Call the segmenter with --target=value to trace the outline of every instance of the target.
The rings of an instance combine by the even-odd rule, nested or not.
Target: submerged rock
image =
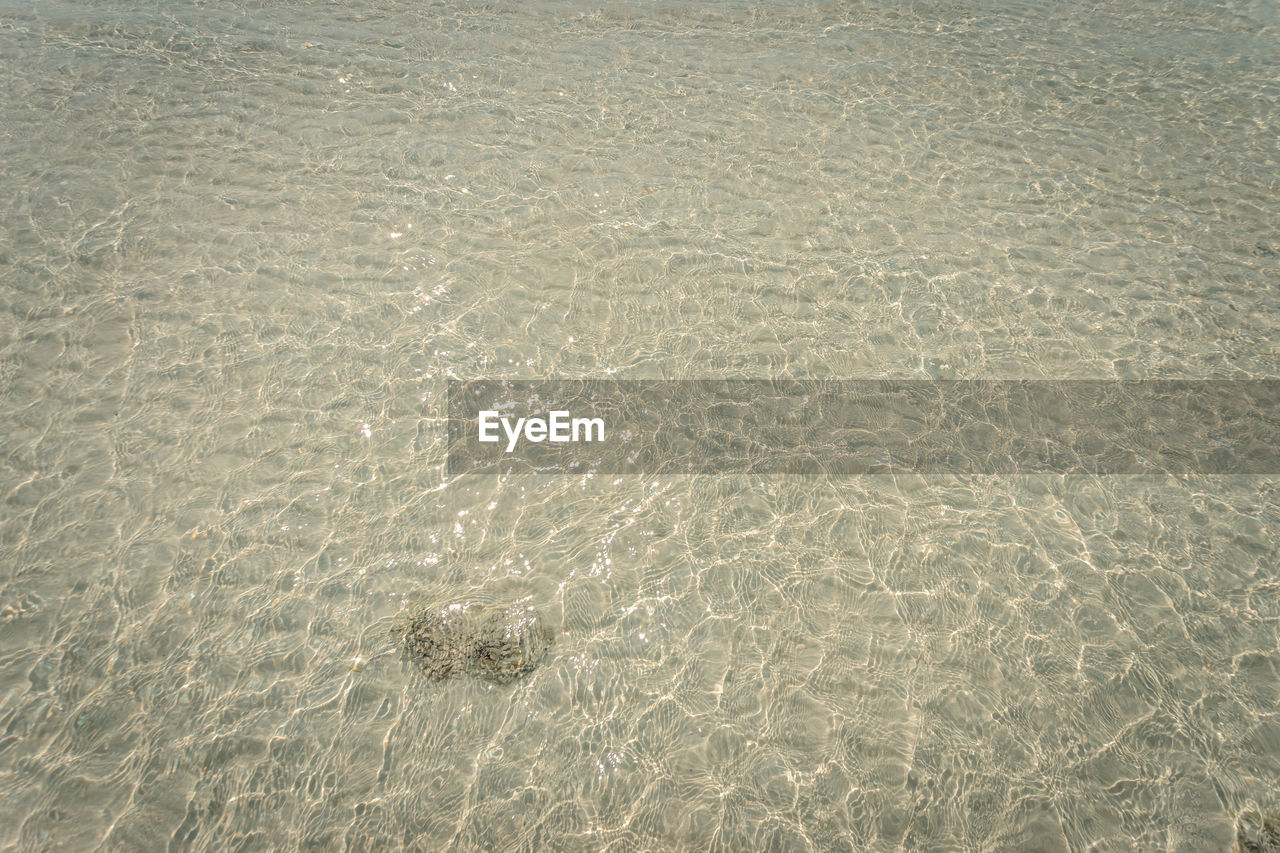
[[[1237,843],[1235,847],[1235,853],[1280,853],[1280,814],[1273,814],[1267,816],[1263,821],[1260,829],[1254,827],[1248,828],[1241,826],[1237,828]]]
[[[502,608],[478,605],[454,604],[441,609],[430,609],[417,613],[392,629],[393,636],[400,642],[406,659],[414,663],[429,677],[440,680],[459,674],[470,674],[495,683],[509,683],[529,673],[541,663],[553,641],[553,635],[533,608],[524,606]]]

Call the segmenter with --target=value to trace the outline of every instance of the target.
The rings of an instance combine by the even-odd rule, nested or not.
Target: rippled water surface
[[[1280,13],[1275,2],[862,3],[271,2],[0,0],[0,849],[270,849],[1219,850],[1266,841],[1263,818],[1280,810],[1280,479],[1266,476],[448,477],[443,416],[448,378],[1252,378],[1280,376]],[[517,682],[430,681],[398,657],[390,629],[408,605],[458,601],[534,606],[557,636],[541,666]]]

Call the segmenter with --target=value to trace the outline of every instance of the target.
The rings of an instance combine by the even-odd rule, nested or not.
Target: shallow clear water
[[[1277,477],[987,476],[448,479],[444,469],[445,382],[449,377],[1242,378],[1279,377],[1280,14],[1274,2],[680,4],[39,2],[9,0],[0,6],[0,837],[3,849],[813,849],[1226,850],[1280,807],[1280,604]],[[516,685],[427,681],[398,659],[388,631],[408,602],[459,599],[534,603],[559,633],[546,663]]]

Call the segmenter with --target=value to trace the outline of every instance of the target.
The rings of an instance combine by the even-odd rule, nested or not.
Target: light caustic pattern
[[[1276,481],[1265,477],[601,478],[445,479],[444,388],[447,378],[1274,378],[1280,139],[1275,9],[1262,3],[840,3],[675,5],[540,3],[191,4],[17,1],[0,12],[0,619],[0,847],[20,849],[815,849],[1222,849],[1264,841],[1280,800]],[[537,667],[507,685],[469,677],[433,682],[400,659],[391,631],[405,609],[447,601],[536,609],[556,638]]]

